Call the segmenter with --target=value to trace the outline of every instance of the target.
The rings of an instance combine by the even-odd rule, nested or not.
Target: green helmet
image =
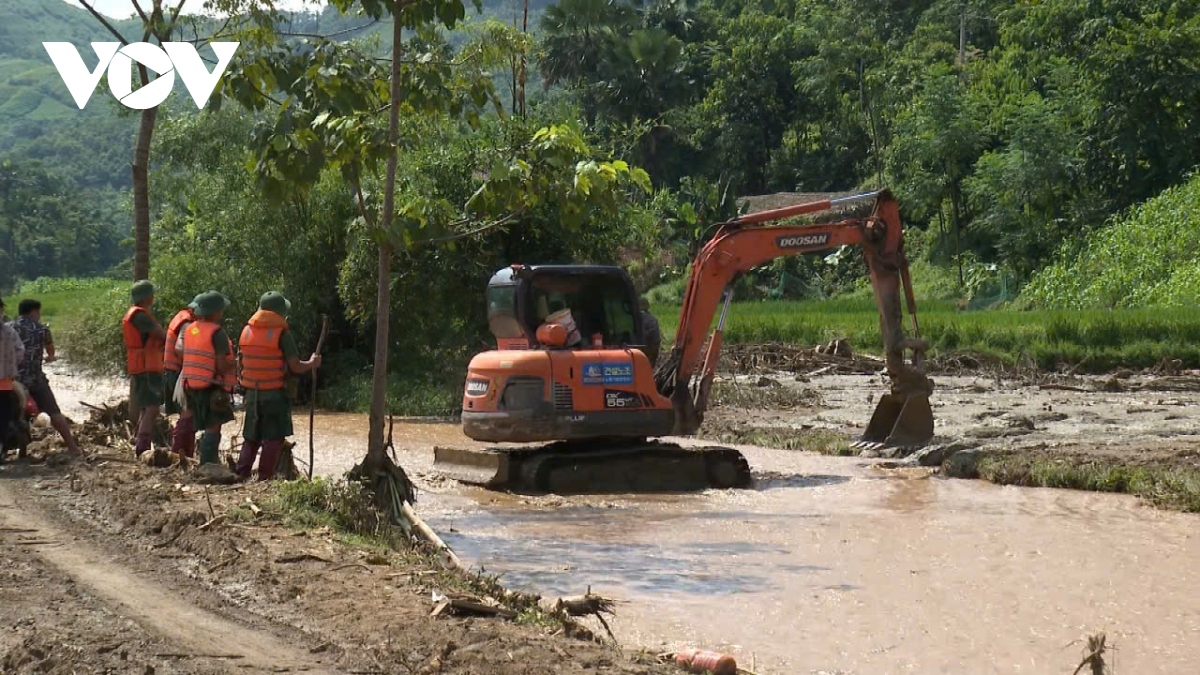
[[[155,286],[148,280],[139,280],[132,285],[130,293],[132,303],[138,303],[150,298],[155,294]]]
[[[290,313],[291,303],[280,293],[276,291],[270,291],[261,296],[259,303],[259,309],[273,312],[285,317]]]
[[[209,316],[229,307],[229,300],[219,292],[210,290],[197,296],[193,302],[195,307],[194,312],[200,316]]]

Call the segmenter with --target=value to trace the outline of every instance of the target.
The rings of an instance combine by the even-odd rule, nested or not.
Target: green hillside
[[[81,188],[129,188],[128,165],[137,118],[107,97],[102,81],[85,110],[79,111],[43,48],[43,41],[68,41],[80,48],[86,63],[91,57],[87,44],[93,41],[112,41],[112,37],[86,10],[59,0],[4,0],[0,5],[0,154],[17,160],[38,159],[64,175]],[[361,17],[340,15],[330,7],[321,12],[291,14],[285,30],[296,33],[337,34],[340,39],[362,38],[377,34],[386,27]],[[480,21],[495,17],[511,23],[523,7],[515,0],[492,0],[486,3],[482,13],[468,12],[468,21]],[[130,40],[140,39],[138,21],[127,20],[112,22]],[[547,0],[534,0],[530,5],[530,27],[535,26]]]
[[[132,119],[104,96],[95,95],[85,110],[78,109],[42,46],[43,41],[68,41],[85,50],[90,41],[109,41],[112,36],[84,10],[58,0],[6,0],[0,7],[0,154],[19,160],[40,160],[53,170],[67,175],[75,185],[85,188],[124,188],[129,186],[128,165],[133,126]],[[132,36],[133,22],[116,22],[117,28]]]
[[[1104,228],[1090,234],[1081,245],[1070,245],[1062,252],[1061,259],[1035,275],[1025,292],[1025,299],[1033,304],[1070,309],[1126,307],[1195,307],[1200,299],[1200,189],[1200,175],[1195,175],[1186,184],[1172,188],[1133,209],[1130,213]]]

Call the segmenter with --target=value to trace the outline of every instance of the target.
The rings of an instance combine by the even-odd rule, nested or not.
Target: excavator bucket
[[[934,431],[933,417],[928,395],[924,393],[905,394],[884,394],[879,402],[861,440],[862,445],[881,445],[893,447],[925,446],[933,437]]]

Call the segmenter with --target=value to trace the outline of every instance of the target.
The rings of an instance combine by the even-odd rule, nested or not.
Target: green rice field
[[[931,344],[931,356],[964,350],[994,356],[1009,364],[1032,361],[1044,369],[1081,364],[1079,372],[1101,372],[1120,367],[1151,367],[1167,359],[1178,359],[1185,368],[1200,367],[1200,309],[1039,310],[1023,311],[1008,309],[962,311],[945,302],[917,302],[921,336]],[[772,301],[733,303],[723,336],[726,344],[785,343],[804,345],[824,343],[837,338],[847,339],[854,349],[877,354],[882,349],[877,310],[872,299],[853,299],[820,301]],[[661,323],[665,342],[672,340],[678,323],[679,307],[659,306],[651,308]]]

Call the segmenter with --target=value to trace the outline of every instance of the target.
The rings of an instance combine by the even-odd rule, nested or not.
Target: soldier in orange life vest
[[[194,302],[196,320],[181,332],[182,369],[180,375],[183,379],[188,409],[192,412],[197,427],[204,430],[199,445],[200,465],[218,463],[222,424],[235,420],[230,394],[236,381],[232,342],[219,324],[230,301],[216,291],[208,291],[198,296]]]
[[[147,280],[140,280],[131,287],[131,306],[122,319],[122,329],[127,358],[127,371],[131,380],[130,408],[139,411],[135,449],[138,456],[150,449],[154,423],[158,416],[163,395],[162,385],[164,346],[166,333],[149,310],[154,302],[155,287]]]
[[[194,418],[191,411],[183,408],[174,400],[174,393],[182,367],[182,353],[178,348],[178,341],[182,330],[195,321],[196,299],[186,307],[175,314],[169,323],[166,332],[166,342],[164,351],[163,402],[163,410],[166,415],[179,414],[179,419],[173,429],[171,449],[182,457],[190,458],[194,456],[196,427]]]
[[[239,382],[246,390],[246,412],[243,444],[237,465],[237,473],[244,479],[248,479],[260,446],[262,450],[258,468],[259,480],[271,480],[285,439],[293,433],[290,401],[286,389],[287,373],[303,374],[320,367],[321,357],[313,354],[306,362],[299,359],[297,346],[286,320],[291,304],[281,293],[271,291],[260,298],[259,308],[242,331],[239,341]]]

